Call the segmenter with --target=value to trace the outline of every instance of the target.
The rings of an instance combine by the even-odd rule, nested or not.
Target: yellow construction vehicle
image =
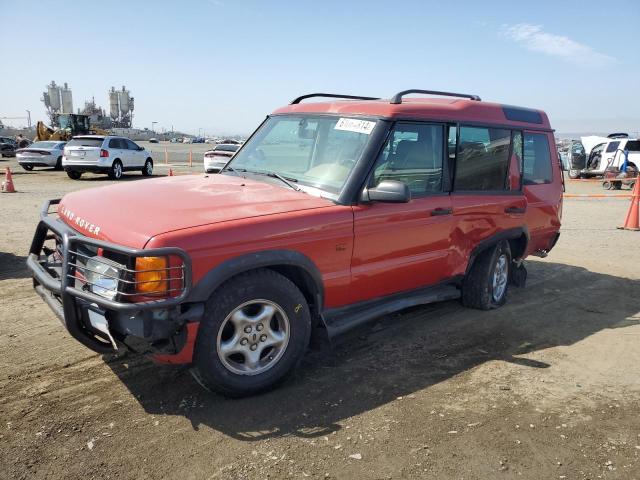
[[[56,118],[60,127],[53,128],[46,125],[41,121],[37,121],[35,141],[52,140],[57,140],[68,141],[74,136],[88,134],[107,135],[108,131],[95,127],[91,127],[88,115],[72,114],[61,114]]]

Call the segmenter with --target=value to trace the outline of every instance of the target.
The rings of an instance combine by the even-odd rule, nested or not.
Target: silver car
[[[17,160],[24,170],[31,171],[35,167],[53,167],[57,170],[62,170],[62,164],[63,150],[66,142],[62,141],[36,141],[28,147],[15,150]]]

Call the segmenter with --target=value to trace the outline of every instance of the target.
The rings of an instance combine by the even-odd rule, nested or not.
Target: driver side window
[[[414,123],[396,123],[384,148],[377,160],[373,177],[372,186],[376,186],[384,180],[395,180],[407,184],[413,197],[418,197],[430,194],[442,192],[443,158],[443,126]]]

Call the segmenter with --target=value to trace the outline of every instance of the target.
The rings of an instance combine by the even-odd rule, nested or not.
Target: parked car
[[[195,143],[193,141],[193,138],[188,137],[184,137],[182,141],[182,143],[187,144]]]
[[[106,173],[112,179],[116,180],[120,179],[125,171],[141,171],[144,176],[151,176],[153,172],[153,159],[148,151],[127,138],[115,136],[86,135],[73,137],[65,147],[62,165],[69,178],[76,180],[80,178],[83,172]]]
[[[219,172],[239,148],[239,145],[233,144],[218,144],[211,149],[204,153],[204,171],[207,173],[215,173]]]
[[[156,138],[150,138],[149,141],[149,143],[159,143],[159,140]]]
[[[66,143],[62,141],[38,141],[31,144],[29,147],[16,150],[16,154],[17,160],[23,169],[30,171],[35,167],[53,167],[57,170],[62,170],[62,160]]]
[[[568,162],[570,166],[568,174],[570,178],[590,177],[603,176],[608,169],[613,171],[620,170],[626,158],[628,166],[636,168],[640,165],[640,141],[636,139],[631,139],[620,134],[613,134],[607,137],[595,136],[586,136],[572,142],[568,154]]]
[[[15,157],[16,153],[15,152],[17,147],[15,139],[8,137],[0,137],[0,153],[1,157]]]
[[[298,366],[312,338],[332,338],[377,317],[408,307],[446,299],[459,299],[467,307],[490,310],[505,304],[510,284],[523,287],[527,272],[522,261],[531,255],[545,257],[559,239],[563,183],[553,132],[546,114],[539,110],[483,102],[475,96],[408,89],[385,101],[363,96],[304,104],[302,96],[271,114],[218,175],[166,177],[143,182],[76,191],[46,203],[26,261],[34,277],[34,288],[60,317],[71,335],[89,348],[101,353],[130,348],[146,351],[158,362],[190,365],[200,384],[230,396],[249,395],[275,386]],[[406,100],[407,94],[448,94],[452,99],[414,98]],[[58,204],[56,214],[47,215],[51,204]]]

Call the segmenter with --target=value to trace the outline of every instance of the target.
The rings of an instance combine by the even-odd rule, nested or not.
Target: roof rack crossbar
[[[477,95],[466,94],[460,93],[446,92],[429,90],[413,89],[402,91],[394,95],[390,100],[390,104],[401,104],[403,96],[416,93],[419,94],[426,94],[442,96],[456,97],[461,98],[465,98],[476,101],[481,101],[481,98]]]
[[[347,95],[324,93],[313,93],[311,94],[303,95],[296,98],[290,103],[291,105],[298,104],[303,100],[310,98],[316,97],[337,98],[349,99],[360,100],[379,100],[379,97],[373,97],[359,96]]]

